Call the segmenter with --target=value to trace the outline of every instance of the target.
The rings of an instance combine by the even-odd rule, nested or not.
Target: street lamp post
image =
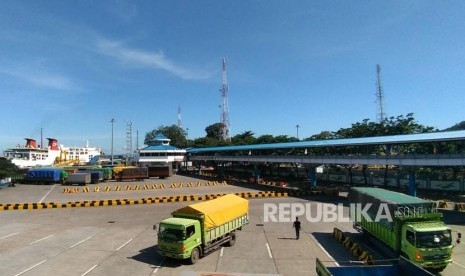
[[[297,139],[299,139],[299,129],[300,125],[297,124],[296,126],[297,134]]]
[[[113,117],[110,122],[111,122],[111,164],[113,167],[114,162],[113,159],[114,161],[113,152],[113,142],[114,138],[113,133],[114,135],[113,127],[115,120]]]

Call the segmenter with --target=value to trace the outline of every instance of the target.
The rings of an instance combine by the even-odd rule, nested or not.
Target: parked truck
[[[84,186],[91,183],[92,180],[91,175],[90,173],[82,172],[78,172],[74,173],[70,173],[67,178],[66,183],[67,185],[71,185],[76,184],[82,186]]]
[[[148,170],[147,168],[135,167],[123,167],[117,174],[115,169],[115,178],[117,181],[130,180],[140,180],[147,179],[148,177]]]
[[[158,232],[158,240],[157,249],[160,255],[170,258],[179,259],[188,259],[193,264],[197,262],[199,258],[219,248],[225,244],[232,246],[236,243],[236,230],[241,230],[248,222],[248,200],[242,198],[233,194],[230,194],[208,201],[190,205],[177,210],[172,213],[172,217],[164,220],[159,223]]]
[[[426,269],[437,271],[443,271],[452,260],[452,240],[451,229],[443,222],[441,213],[437,210],[434,202],[379,188],[363,187],[355,187],[350,190],[348,197],[351,207],[350,217],[354,224],[354,228],[368,236],[373,237],[387,247],[396,256],[401,256]],[[361,204],[357,206],[352,203]]]
[[[363,276],[370,276],[374,275],[381,276],[432,276],[435,275],[426,270],[416,265],[410,261],[405,258],[401,256],[398,260],[391,263],[375,265],[359,265],[337,266],[330,267],[326,265],[316,257],[316,269],[317,275],[322,276],[348,276],[352,275]]]
[[[163,179],[167,177],[171,177],[173,173],[172,167],[170,163],[169,165],[165,166],[149,166],[148,169],[148,176],[151,177],[158,177],[159,179]]]
[[[67,177],[68,173],[61,168],[49,167],[42,167],[40,168],[32,168],[28,170],[26,177],[22,182],[31,183],[43,184],[47,184],[64,183]]]

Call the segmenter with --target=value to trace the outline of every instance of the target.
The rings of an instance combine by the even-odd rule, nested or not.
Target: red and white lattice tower
[[[229,88],[228,87],[226,75],[226,60],[227,59],[223,58],[222,63],[222,83],[221,90],[220,88],[222,98],[221,113],[221,122],[223,126],[222,131],[222,138],[225,142],[230,140],[230,135],[229,131],[230,127],[229,116],[228,93]]]

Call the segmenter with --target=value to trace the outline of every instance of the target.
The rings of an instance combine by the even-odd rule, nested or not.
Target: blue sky
[[[133,141],[138,130],[140,144],[146,132],[158,127],[177,124],[178,107],[181,108],[182,128],[189,128],[189,139],[203,137],[207,126],[220,121],[221,59],[227,58],[231,135],[251,130],[258,136],[265,134],[296,136],[296,125],[299,124],[299,138],[305,138],[325,130],[334,131],[365,119],[376,120],[376,64],[380,64],[385,98],[385,111],[389,117],[413,113],[419,123],[443,129],[464,120],[465,58],[465,1],[241,1],[65,1],[39,0],[35,1],[2,1],[0,12],[0,88],[1,99],[0,149],[24,143],[25,136],[40,140],[40,129],[43,128],[44,137],[53,137],[66,146],[84,145],[86,140],[108,152],[111,144],[111,118],[115,118],[114,131],[115,152],[124,152],[127,122],[133,122]]]

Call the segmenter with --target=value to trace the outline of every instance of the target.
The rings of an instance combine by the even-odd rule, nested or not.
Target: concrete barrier
[[[368,265],[374,265],[375,263],[373,256],[363,248],[360,244],[355,242],[349,237],[345,236],[343,232],[339,229],[334,227],[333,232],[333,237],[339,242],[355,257],[360,261],[361,261]]]
[[[448,208],[448,203],[446,201],[440,200],[435,202],[437,203],[436,204],[438,208]]]
[[[464,212],[465,210],[465,203],[455,203],[455,211]]]
[[[61,208],[84,207],[111,206],[143,204],[151,204],[175,202],[203,201],[213,199],[225,195],[225,193],[218,193],[220,194],[198,195],[188,195],[164,197],[146,198],[136,200],[124,199],[89,201],[82,201],[63,203],[32,203],[10,204],[0,204],[0,211],[15,210],[29,210],[40,209]],[[247,199],[269,198],[274,197],[284,197],[307,194],[306,192],[301,192],[299,193],[293,192],[259,191],[261,192],[250,192],[234,193],[237,195]],[[78,188],[69,189],[69,192],[75,192]],[[94,190],[100,190],[100,187],[94,187]]]
[[[0,211],[11,210],[23,210],[42,209],[57,208],[80,207],[110,206],[117,205],[142,204],[193,201],[202,201],[216,198],[226,194],[222,193],[220,194],[213,194],[201,196],[189,195],[191,196],[160,197],[137,200],[120,199],[114,200],[89,201],[79,202],[57,203],[34,203],[12,204],[0,204]],[[290,190],[285,192],[269,191],[238,193],[235,194],[244,198],[250,199],[274,197],[303,196],[307,196],[322,195],[321,191],[312,190],[304,191],[294,191]],[[79,188],[71,188],[67,188],[63,191],[66,193],[79,193]],[[153,189],[162,189],[166,188],[165,184],[154,184],[150,187]],[[95,192],[100,192],[101,188],[97,186],[92,190]],[[115,186],[114,190],[119,191],[121,190],[121,186]],[[90,192],[89,187],[84,187],[83,191]],[[125,190],[132,190],[131,186],[127,185]],[[136,185],[133,190],[138,190],[140,185]],[[342,232],[338,236],[343,237]]]

